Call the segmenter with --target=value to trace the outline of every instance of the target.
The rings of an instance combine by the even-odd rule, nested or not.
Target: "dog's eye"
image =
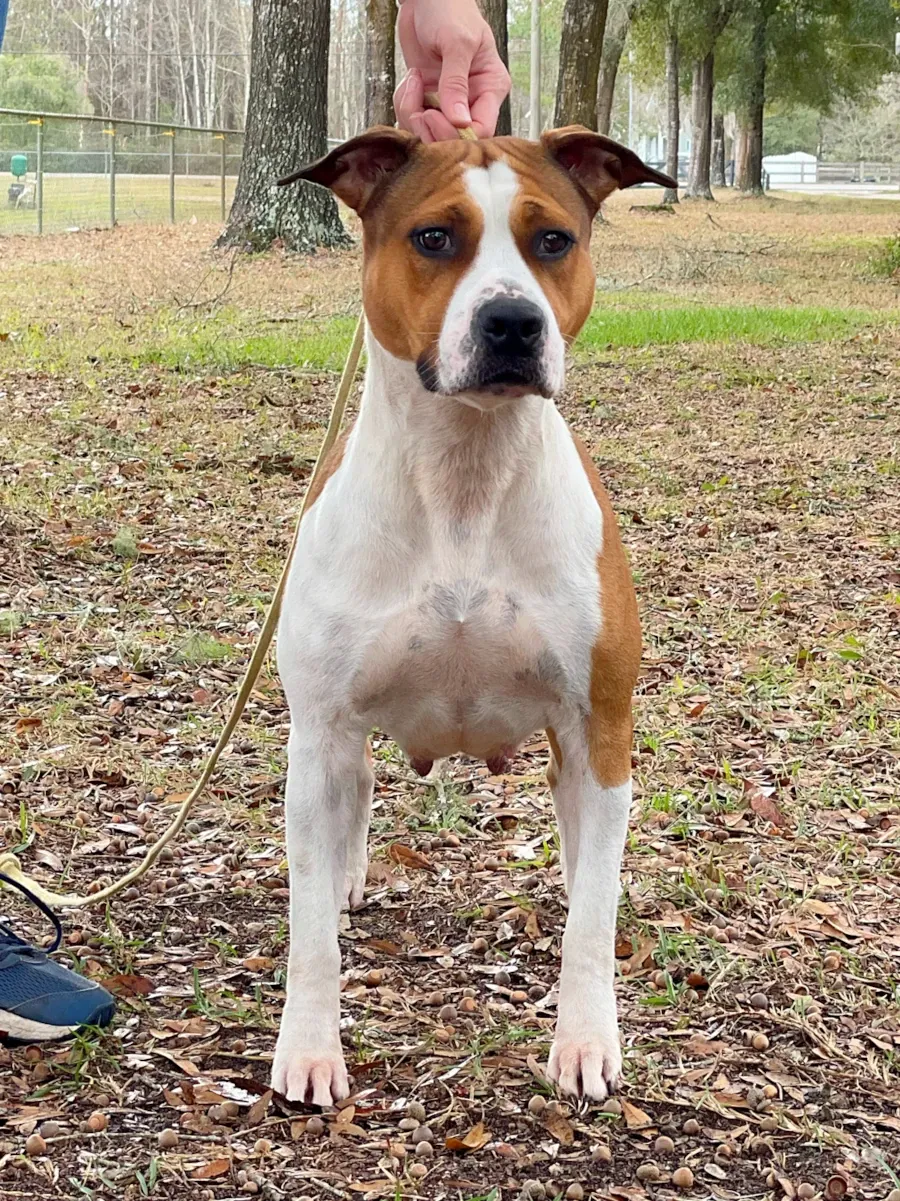
[[[412,236],[413,243],[420,253],[430,257],[448,257],[454,253],[454,245],[452,236],[449,230],[438,227],[434,227],[415,231]]]
[[[572,236],[563,230],[546,230],[539,233],[535,239],[535,254],[542,259],[560,259],[566,254],[574,243]]]

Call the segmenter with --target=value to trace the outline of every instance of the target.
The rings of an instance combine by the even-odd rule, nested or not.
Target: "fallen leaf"
[[[90,842],[84,843],[75,848],[74,854],[79,857],[85,857],[98,855],[103,853],[110,845],[111,839],[106,837]]]
[[[529,939],[533,941],[541,937],[541,930],[539,925],[536,911],[532,910],[529,914],[525,924],[524,930]]]
[[[431,869],[431,863],[425,855],[403,844],[393,843],[388,849],[388,857],[400,865],[411,868],[426,869]]]
[[[722,1167],[715,1163],[710,1162],[704,1165],[704,1172],[709,1176],[720,1181],[727,1179],[727,1173]]]
[[[402,949],[399,944],[390,940],[378,938],[373,938],[366,941],[364,945],[382,953],[393,956],[397,956],[402,953]]]
[[[645,1112],[637,1106],[623,1098],[621,1101],[622,1112],[625,1119],[626,1125],[629,1129],[639,1129],[649,1127],[654,1125],[653,1119]]]
[[[188,1059],[180,1057],[162,1048],[155,1048],[153,1054],[166,1059],[173,1063],[188,1076],[192,1077],[196,1077],[200,1075],[200,1068],[193,1062]]]
[[[746,1097],[741,1093],[729,1091],[717,1091],[712,1093],[713,1098],[722,1105],[731,1108],[748,1108],[748,1103]]]
[[[491,1135],[484,1127],[483,1123],[479,1122],[462,1138],[450,1136],[445,1139],[445,1145],[449,1150],[463,1152],[477,1151],[483,1147],[490,1141]]]
[[[526,1063],[532,1074],[539,1083],[547,1087],[553,1087],[552,1083],[547,1076],[543,1068],[535,1056],[529,1054],[526,1058]]]
[[[638,946],[628,958],[620,964],[620,970],[624,976],[630,976],[642,970],[652,960],[652,956],[658,944],[656,937],[642,938]]]
[[[686,1054],[695,1058],[705,1058],[715,1056],[728,1050],[728,1044],[720,1040],[709,1040],[700,1035],[694,1035],[683,1044],[683,1049]]]
[[[58,872],[63,870],[63,863],[59,856],[52,852],[46,849],[41,848],[35,851],[35,857],[38,862],[49,867]]]
[[[108,991],[119,997],[147,996],[155,989],[155,982],[145,976],[129,974],[117,974],[103,979],[101,983]]]
[[[195,1169],[191,1174],[192,1179],[204,1180],[211,1179],[221,1176],[229,1172],[231,1168],[231,1159],[220,1158],[210,1162]]]
[[[542,1124],[558,1142],[566,1146],[571,1145],[574,1140],[574,1132],[570,1123],[559,1111],[551,1110],[544,1110],[541,1115]]]
[[[267,1113],[271,1103],[273,1095],[273,1090],[269,1089],[260,1097],[255,1101],[248,1111],[244,1124],[247,1128],[257,1125],[263,1120]]]
[[[755,814],[775,826],[784,828],[787,824],[787,818],[774,800],[757,785],[750,781],[744,780],[744,797]]]

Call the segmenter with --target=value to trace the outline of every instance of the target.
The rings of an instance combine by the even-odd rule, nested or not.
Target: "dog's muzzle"
[[[547,317],[538,305],[522,296],[502,295],[485,301],[476,309],[460,349],[466,366],[450,381],[442,379],[442,373],[431,356],[425,356],[416,363],[420,379],[431,392],[490,393],[500,397],[513,397],[536,393],[546,396],[551,394],[544,361],[547,342]]]
[[[546,386],[542,364],[543,351],[546,338],[546,317],[534,302],[522,297],[496,297],[482,304],[473,317],[473,358],[470,388],[502,391],[526,390],[543,392]]]

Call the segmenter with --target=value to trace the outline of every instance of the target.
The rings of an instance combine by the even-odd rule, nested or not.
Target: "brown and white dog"
[[[368,364],[359,420],[332,457],[324,486],[303,521],[284,600],[277,661],[291,710],[286,816],[291,896],[287,997],[274,1059],[273,1087],[292,1099],[330,1105],[349,1091],[339,1028],[339,911],[363,901],[373,777],[366,739],[374,726],[394,737],[421,774],[437,759],[459,752],[486,761],[496,771],[536,729],[545,729],[553,753],[548,772],[557,812],[569,905],[549,1074],[567,1092],[603,1099],[616,1082],[621,1063],[613,980],[618,878],[631,801],[632,692],[640,662],[640,630],[631,577],[609,501],[589,456],[552,403],[563,387],[565,351],[591,311],[595,287],[589,244],[593,217],[609,192],[646,181],[674,187],[624,147],[577,126],[549,132],[537,143],[511,138],[423,144],[407,133],[384,127],[356,137],[294,176],[329,187],[362,217]]]

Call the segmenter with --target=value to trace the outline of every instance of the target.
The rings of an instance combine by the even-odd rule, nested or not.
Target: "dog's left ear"
[[[572,178],[584,195],[594,213],[598,210],[603,200],[615,189],[622,189],[646,182],[669,188],[677,188],[677,183],[668,176],[646,165],[634,152],[610,139],[582,126],[573,125],[543,133],[541,141],[547,151]]]
[[[307,180],[329,188],[350,207],[361,214],[382,184],[395,172],[406,164],[413,147],[418,141],[412,134],[387,126],[376,126],[337,147],[321,159],[278,181],[278,185],[282,186],[301,180]]]

